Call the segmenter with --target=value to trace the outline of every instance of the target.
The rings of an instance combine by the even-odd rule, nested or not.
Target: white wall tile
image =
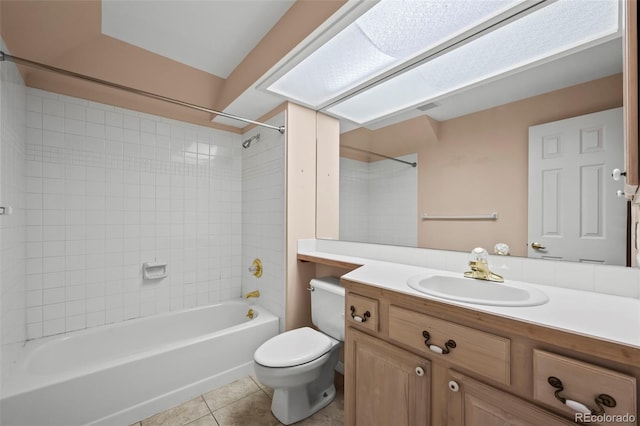
[[[46,336],[58,334],[66,332],[66,322],[64,318],[60,318],[58,319],[48,320],[43,323],[43,335]]]
[[[228,297],[239,297],[240,291],[241,226],[234,227],[232,196],[222,197],[209,188],[236,188],[240,204],[241,176],[241,156],[232,156],[234,144],[239,145],[240,136],[166,119],[34,89],[27,89],[25,99],[29,105],[24,120],[29,129],[27,166],[29,204],[34,207],[28,214],[29,225],[25,233],[28,242],[29,298],[30,308],[49,313],[42,321],[32,312],[29,336],[43,336],[221,300],[223,283],[219,280],[222,273],[238,283],[229,287]],[[143,282],[141,264],[159,258],[165,259],[175,273],[165,283]],[[199,162],[185,163],[184,139],[187,134],[192,136]],[[183,263],[184,247],[192,247],[193,262]],[[237,265],[237,270],[208,268],[209,263],[219,264]],[[169,282],[172,289],[193,286],[199,291],[169,292]],[[184,188],[191,189],[192,205],[184,203]],[[213,250],[222,240],[229,249],[223,252]],[[174,161],[174,156],[183,159],[179,164]],[[189,220],[193,228],[183,227]]]
[[[620,267],[603,265],[595,267],[595,275],[594,279],[596,292],[627,297],[631,297],[640,298],[640,270],[636,268],[624,268]]]
[[[86,109],[86,118],[87,122],[93,123],[104,124],[106,123],[106,112],[102,109],[90,107]],[[77,117],[69,117],[72,118],[79,118]]]
[[[43,336],[43,327],[42,322],[39,323],[27,324],[27,339],[35,339],[39,338]]]
[[[221,256],[222,262],[208,265],[223,278],[220,297],[224,298],[241,290],[246,293],[257,289],[261,292],[261,297],[257,302],[281,318],[281,330],[284,329],[285,278],[284,274],[285,256],[284,224],[285,188],[285,137],[276,133],[261,132],[261,140],[254,142],[249,149],[242,149],[239,144],[229,147],[231,154],[241,155],[243,164],[240,196],[235,207],[240,211],[241,223],[235,223],[242,232],[241,262],[237,264],[233,257]],[[264,269],[263,276],[258,280],[247,271],[255,258],[261,258]],[[234,187],[221,192],[216,188],[210,188],[209,193],[217,199],[228,199],[232,204]],[[233,244],[234,239],[232,233],[227,233],[212,250],[216,253]],[[284,112],[269,121],[275,124],[284,122]],[[238,288],[235,274],[240,270],[242,274],[242,289]],[[230,210],[223,214],[233,224],[236,217]],[[253,129],[250,133],[243,135],[242,141],[256,133]],[[227,185],[234,185],[234,181],[229,181]],[[208,222],[215,227],[216,222]],[[204,225],[198,224],[199,228]]]
[[[56,132],[61,133],[65,133],[65,118],[58,116],[50,115],[46,114],[42,114],[42,129],[46,131]]]
[[[96,110],[90,108],[86,108],[85,106],[74,103],[65,103],[64,108],[64,113],[66,118],[78,120],[91,122],[95,122],[95,115],[90,114],[89,111],[95,112]],[[92,118],[90,121],[90,117]]]
[[[27,303],[34,305],[37,301],[38,293],[27,293],[27,278],[25,272],[27,264],[34,265],[34,273],[40,273],[41,262],[34,258],[26,260],[27,249],[27,236],[30,242],[36,242],[41,232],[41,225],[33,226],[31,231],[27,233],[26,203],[27,176],[37,176],[38,172],[32,164],[28,174],[26,160],[27,138],[40,145],[42,144],[41,132],[42,122],[42,98],[28,98],[24,83],[15,65],[5,61],[0,66],[0,140],[0,206],[12,206],[13,214],[0,216],[0,307],[0,344],[7,344],[23,341],[27,335]],[[37,190],[39,183],[32,181],[29,186],[32,191]],[[33,256],[38,253],[32,244],[28,253]],[[29,216],[30,221],[37,223],[39,214]],[[8,50],[0,38],[0,46],[4,52]],[[32,130],[27,133],[27,123],[31,124]],[[36,201],[30,196],[31,204]],[[32,281],[30,289],[35,286]]]
[[[41,113],[42,112],[43,104],[43,100],[41,96],[27,95],[26,101],[27,103],[27,111],[37,112]]]
[[[107,111],[105,114],[106,114],[105,119],[107,126],[114,126],[112,127],[117,128],[124,129],[123,114],[119,112],[118,112]]]
[[[340,158],[340,240],[359,241],[406,246],[417,246],[417,169],[404,164],[389,160],[367,163],[345,158]],[[417,160],[416,153],[399,158],[405,161],[413,162]],[[406,217],[398,217],[402,213]]]
[[[64,318],[65,314],[65,307],[66,309],[65,303],[53,303],[44,305],[43,314],[43,320],[48,321],[53,319]]]
[[[27,144],[37,146],[43,145],[43,132],[41,129],[27,128],[26,131],[26,140]],[[27,169],[27,176],[31,175]]]
[[[42,101],[42,113],[64,118],[65,114],[65,107],[64,103],[56,99],[50,98],[43,98]]]

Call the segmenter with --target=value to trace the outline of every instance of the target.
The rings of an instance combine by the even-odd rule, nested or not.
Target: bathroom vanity
[[[342,276],[342,283],[346,289],[345,310],[346,332],[344,357],[345,371],[345,425],[523,425],[620,424],[637,425],[640,376],[640,300],[536,285],[549,294],[549,302],[541,306],[521,307],[497,307],[454,302],[424,295],[405,285],[407,278],[432,270],[416,266],[308,252],[298,253],[299,260],[355,270]],[[581,410],[590,410],[591,414],[575,414]]]
[[[399,424],[416,425],[563,425],[574,424],[574,412],[560,398],[575,400],[593,409],[599,409],[593,396],[607,395],[616,400],[613,408],[607,396],[600,403],[606,415],[637,415],[637,380],[640,376],[640,350],[621,345],[567,332],[525,323],[435,301],[406,295],[347,280],[341,280],[347,291],[346,301],[345,382],[345,425]],[[557,377],[556,388],[549,383],[549,377]],[[559,386],[565,388],[555,396]],[[612,421],[595,424],[616,424]]]

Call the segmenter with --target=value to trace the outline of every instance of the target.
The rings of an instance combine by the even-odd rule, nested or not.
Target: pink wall
[[[422,116],[376,130],[358,129],[341,135],[340,145],[353,146],[391,156],[399,156],[417,152],[418,156],[418,246],[423,247],[466,251],[480,245],[490,250],[499,241],[510,245],[513,255],[525,257],[527,241],[528,127],[549,122],[622,106],[622,74],[608,77],[441,122]],[[454,215],[487,214],[495,211],[499,213],[499,221],[421,221],[420,216],[425,212],[434,215]],[[378,161],[380,158],[369,158],[351,150],[341,149],[341,156],[366,161]]]
[[[314,264],[298,262],[297,257],[297,239],[315,238],[316,224],[316,111],[303,107],[288,102],[286,112],[286,247],[286,322],[285,326],[287,330],[311,325],[310,296],[307,287],[315,272]]]
[[[418,221],[418,246],[466,251],[480,245],[491,250],[497,241],[510,244],[513,256],[526,256],[527,234],[528,127],[535,125],[622,106],[622,75],[609,77],[493,108],[440,123],[436,137],[424,140],[418,151],[419,179],[418,216],[424,212],[435,215],[484,214],[496,211],[500,214],[498,221]]]

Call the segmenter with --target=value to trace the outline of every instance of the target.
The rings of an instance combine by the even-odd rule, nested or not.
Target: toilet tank
[[[312,289],[311,294],[311,305],[312,321],[315,326],[321,331],[337,340],[344,341],[344,320],[345,289],[341,286],[338,278],[332,277],[324,277],[320,278],[312,279],[310,283]]]

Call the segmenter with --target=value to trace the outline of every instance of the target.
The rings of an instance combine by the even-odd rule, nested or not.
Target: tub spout
[[[245,294],[244,298],[256,298],[260,296],[260,294],[259,290],[256,290]]]

